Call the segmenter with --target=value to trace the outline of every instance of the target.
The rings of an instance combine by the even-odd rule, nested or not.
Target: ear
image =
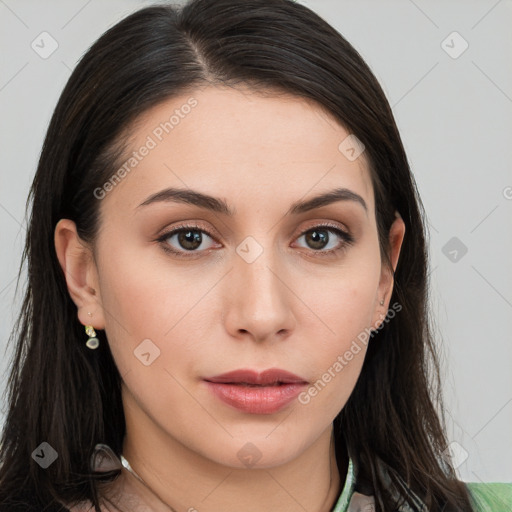
[[[394,285],[394,272],[397,266],[402,245],[405,233],[405,225],[399,213],[395,212],[395,219],[390,228],[389,233],[389,258],[392,268],[389,268],[386,261],[382,261],[380,281],[377,292],[374,320],[372,325],[376,328],[381,324],[389,309],[389,305]],[[379,303],[383,301],[382,305]]]
[[[81,240],[77,232],[75,223],[68,219],[60,219],[56,226],[54,234],[54,240],[57,257],[65,277],[69,293],[78,310],[77,315],[80,322],[84,325],[92,325],[96,329],[105,329],[101,297],[99,291],[99,280],[95,262],[90,247]]]

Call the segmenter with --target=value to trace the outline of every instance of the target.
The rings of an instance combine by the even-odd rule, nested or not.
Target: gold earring
[[[86,325],[85,328],[86,333],[89,337],[86,343],[86,346],[91,349],[97,349],[99,346],[99,341],[96,336],[98,336],[97,335],[92,325]]]

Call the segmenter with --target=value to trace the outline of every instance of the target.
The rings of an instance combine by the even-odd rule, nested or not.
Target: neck
[[[314,443],[296,458],[280,465],[264,468],[236,468],[219,464],[186,447],[176,439],[157,427],[148,417],[137,416],[137,422],[129,412],[126,416],[127,433],[123,445],[123,454],[136,474],[142,479],[145,485],[158,499],[176,511],[186,510],[206,512],[233,512],[237,511],[258,512],[262,510],[277,510],[291,512],[309,510],[317,512],[330,512],[334,506],[341,490],[340,469],[343,476],[347,473],[348,458],[343,461],[343,468],[338,468],[335,454],[332,428],[326,429]]]

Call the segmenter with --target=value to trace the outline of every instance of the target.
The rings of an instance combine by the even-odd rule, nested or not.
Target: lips
[[[270,369],[259,373],[253,370],[241,369],[204,379],[207,386],[214,395],[228,405],[244,412],[254,414],[271,414],[280,410],[294,400],[308,382],[300,377],[284,370],[276,369]]]
[[[209,382],[231,384],[245,384],[261,386],[265,386],[281,384],[296,384],[298,383],[307,384],[307,381],[296,375],[287,371],[279,369],[269,369],[259,373],[253,370],[240,369],[222,374],[217,376],[204,379]]]

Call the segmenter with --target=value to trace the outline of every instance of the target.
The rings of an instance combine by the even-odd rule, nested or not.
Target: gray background
[[[512,270],[512,175],[511,171],[512,67],[512,2],[503,0],[458,1],[424,0],[368,1],[306,0],[302,1],[338,29],[361,53],[380,81],[393,109],[427,213],[431,234],[431,301],[437,324],[439,344],[444,363],[443,372],[451,451],[463,481],[512,481]],[[48,123],[58,97],[78,59],[103,32],[130,12],[154,2],[81,0],[22,1],[0,0],[1,65],[0,70],[1,146],[0,191],[0,351],[1,390],[5,388],[10,351],[4,352],[22,294],[15,297],[15,283],[26,227],[24,206]],[[30,46],[44,30],[59,44],[57,50],[45,60]],[[53,339],[48,331],[49,350]]]

